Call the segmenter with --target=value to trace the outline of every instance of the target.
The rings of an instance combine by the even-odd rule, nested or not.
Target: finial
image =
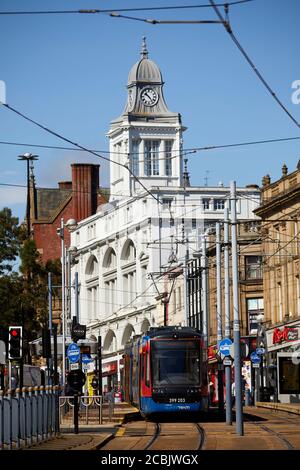
[[[187,165],[188,159],[184,159],[184,163],[185,167],[184,165],[183,182],[183,186],[186,187],[190,187],[189,173],[188,172]]]
[[[146,58],[147,60],[148,56],[148,52],[146,42],[146,36],[143,36],[142,39],[142,43],[141,56],[142,58]]]
[[[282,176],[286,176],[288,172],[288,169],[285,163],[284,163],[282,167]]]

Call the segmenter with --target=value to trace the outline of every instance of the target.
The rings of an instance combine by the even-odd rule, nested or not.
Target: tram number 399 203
[[[186,399],[184,398],[169,398],[169,403],[185,403],[186,401]]]

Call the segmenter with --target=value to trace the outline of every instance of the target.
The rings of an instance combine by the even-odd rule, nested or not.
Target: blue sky
[[[107,133],[110,121],[120,115],[125,106],[127,77],[131,67],[138,60],[142,36],[146,34],[149,56],[160,66],[165,83],[164,93],[169,109],[181,113],[184,125],[188,127],[184,137],[184,148],[265,139],[300,136],[300,131],[272,99],[252,71],[221,25],[154,25],[101,15],[76,15],[0,16],[0,79],[6,82],[7,103],[48,127],[90,148],[108,150]],[[256,65],[295,118],[300,122],[300,106],[292,103],[292,81],[300,79],[299,54],[300,32],[299,26],[300,4],[298,0],[257,0],[230,8],[230,20],[234,32]],[[208,185],[217,185],[221,179],[226,185],[234,178],[240,187],[250,183],[260,184],[263,175],[269,173],[273,180],[280,177],[282,162],[286,163],[290,171],[294,170],[300,157],[299,141],[201,152],[188,157],[192,185],[203,185],[205,176],[209,176]],[[101,163],[100,179],[104,186],[108,184],[108,171],[106,163],[90,155],[63,150],[52,150],[0,145],[0,183],[26,184],[25,163],[17,160],[19,153],[30,152],[40,155],[35,167],[37,186],[56,187],[58,181],[70,179],[70,164],[75,161]],[[115,8],[209,3],[205,0],[154,0],[150,1],[126,0],[72,0],[65,1],[1,0],[0,11],[23,10],[74,10],[82,8]],[[0,140],[48,145],[64,145],[62,142],[21,119],[6,109],[0,107]],[[192,10],[133,12],[127,14],[143,18],[170,19],[216,19],[214,11],[201,8]],[[25,214],[26,190],[0,186],[0,207],[9,206],[21,219]]]

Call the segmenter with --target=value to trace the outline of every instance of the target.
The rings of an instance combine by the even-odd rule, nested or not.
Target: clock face
[[[157,103],[158,99],[158,95],[156,91],[153,88],[147,87],[148,88],[144,88],[141,92],[141,99],[145,106],[153,106]]]

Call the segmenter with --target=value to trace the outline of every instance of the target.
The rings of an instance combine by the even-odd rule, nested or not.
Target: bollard
[[[21,390],[20,388],[16,388],[15,393],[18,404],[17,421],[17,429],[18,427],[17,433],[16,448],[19,449],[20,449],[20,437],[21,431],[20,426],[21,428],[20,417],[20,406]]]
[[[8,399],[10,404],[9,419],[9,440],[8,449],[11,450],[12,450],[12,395],[13,391],[12,389],[8,389],[7,394]]]
[[[26,393],[27,389],[28,388],[24,387],[22,389],[22,395],[24,402],[24,444],[26,447],[27,443],[28,434],[27,425],[27,412],[28,414],[27,405],[27,400]]]

